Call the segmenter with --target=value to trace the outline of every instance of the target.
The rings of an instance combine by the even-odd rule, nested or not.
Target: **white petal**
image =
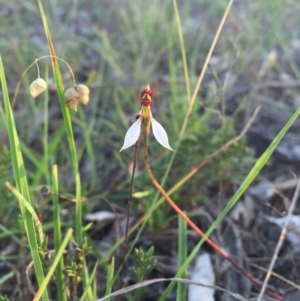
[[[141,130],[141,123],[142,119],[141,117],[136,121],[134,122],[128,130],[125,136],[124,143],[120,151],[120,152],[125,149],[130,147],[136,143],[140,136]]]
[[[162,126],[152,117],[151,120],[153,132],[154,136],[159,143],[166,148],[172,151],[174,151],[170,146],[168,141],[168,137],[166,132]]]
[[[195,282],[210,286],[210,287],[191,285],[189,285],[188,290],[188,300],[191,301],[199,300],[199,296],[201,296],[200,300],[211,301],[215,300],[214,295],[215,291],[216,290],[212,288],[215,283],[215,278],[216,278],[211,260],[209,253],[204,253],[198,257],[196,261],[193,265],[193,270],[191,276],[192,282]]]

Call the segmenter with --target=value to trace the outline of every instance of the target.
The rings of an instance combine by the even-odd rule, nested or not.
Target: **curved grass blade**
[[[142,287],[145,287],[159,282],[166,281],[171,281],[181,283],[188,285],[195,285],[209,288],[221,291],[221,292],[225,292],[229,294],[237,300],[243,301],[247,301],[245,298],[238,294],[233,293],[227,290],[215,285],[212,285],[204,284],[190,280],[186,279],[176,278],[157,278],[159,279],[146,280],[142,282],[135,284],[119,290],[109,295],[104,297],[97,300],[95,301],[103,301],[109,299],[107,298],[118,296],[124,294]],[[201,300],[201,297],[198,299]]]
[[[42,227],[42,225],[33,207],[32,206],[17,189],[7,182],[6,185],[9,190],[17,197],[19,201],[28,211],[31,215],[35,225],[40,243],[43,243],[44,241],[44,233]]]

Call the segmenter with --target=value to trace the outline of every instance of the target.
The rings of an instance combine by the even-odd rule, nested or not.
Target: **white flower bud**
[[[44,79],[40,78],[37,78],[36,80],[31,83],[30,88],[30,93],[33,98],[35,98],[47,89],[47,84]]]

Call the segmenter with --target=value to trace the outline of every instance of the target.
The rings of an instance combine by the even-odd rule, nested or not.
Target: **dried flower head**
[[[77,84],[76,88],[79,94],[79,98],[78,101],[85,105],[88,104],[89,100],[89,96],[90,92],[88,87],[84,85],[80,85],[82,84],[78,85]]]
[[[47,84],[44,79],[40,78],[38,78],[32,82],[30,86],[30,93],[33,98],[35,98],[47,89]]]
[[[90,92],[88,87],[84,85],[77,85],[77,86],[70,88],[65,91],[65,96],[66,102],[70,109],[77,111],[77,107],[79,101],[80,102],[85,105],[88,104],[89,100],[89,94]]]

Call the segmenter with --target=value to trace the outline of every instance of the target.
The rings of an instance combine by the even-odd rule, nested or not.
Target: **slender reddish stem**
[[[156,188],[162,195],[168,203],[186,222],[200,237],[205,237],[205,240],[217,253],[229,262],[242,274],[246,277],[254,284],[261,289],[262,284],[253,276],[239,265],[236,261],[229,257],[229,255],[225,252],[209,238],[205,236],[205,233],[195,225],[187,215],[176,205],[165,191],[156,180],[151,170],[148,158],[148,135],[143,133],[143,140],[144,160],[145,168],[148,175],[151,181]],[[279,301],[286,301],[283,297],[269,290],[266,290],[265,293]]]

